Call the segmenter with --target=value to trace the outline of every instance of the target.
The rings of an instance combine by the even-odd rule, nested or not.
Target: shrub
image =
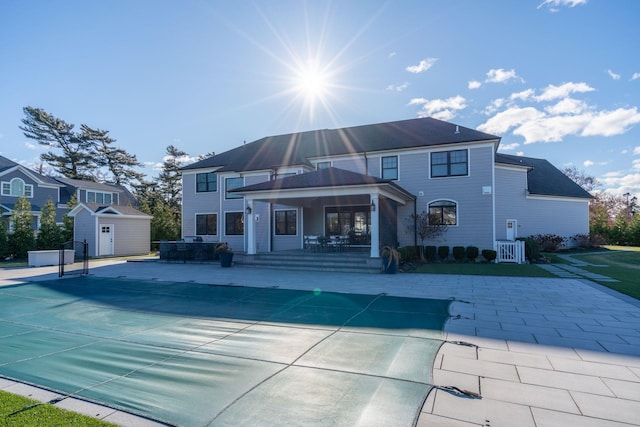
[[[433,261],[437,252],[437,250],[436,246],[426,246],[425,249],[425,256],[427,261]]]
[[[449,246],[439,246],[437,249],[439,258],[443,261],[444,261],[448,258],[449,252]]]
[[[471,261],[475,261],[475,260],[479,255],[479,250],[477,247],[473,246],[468,246],[466,249],[466,257]]]
[[[465,257],[465,248],[462,246],[454,246],[452,252],[453,256],[456,261],[463,261]]]
[[[531,236],[529,237],[536,241],[541,252],[554,252],[558,250],[563,244],[566,240],[565,238],[554,234],[540,234]]]
[[[482,250],[482,255],[488,262],[492,262],[496,259],[497,255],[497,252],[494,250],[490,250],[484,249],[486,250]]]
[[[540,252],[537,241],[530,237],[525,238],[517,238],[517,240],[524,241],[525,245],[525,256],[530,262],[534,262],[540,259]]]
[[[419,251],[419,247],[417,246],[406,246],[404,247],[398,248],[398,250],[400,254],[401,259],[405,261],[410,261],[414,260],[419,259],[420,256]]]

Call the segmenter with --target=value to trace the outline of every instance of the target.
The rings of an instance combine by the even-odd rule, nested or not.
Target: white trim
[[[589,203],[590,199],[581,197],[558,196],[544,195],[539,195],[531,194],[527,193],[525,199],[544,200],[554,201],[571,202],[578,202]]]

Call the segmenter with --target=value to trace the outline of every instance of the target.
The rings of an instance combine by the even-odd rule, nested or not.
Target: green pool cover
[[[442,327],[448,316],[449,301],[405,298],[382,295],[361,295],[275,289],[87,277],[0,287],[0,376],[9,378],[177,425],[192,426],[217,425],[413,425],[432,384],[432,361],[442,342]]]

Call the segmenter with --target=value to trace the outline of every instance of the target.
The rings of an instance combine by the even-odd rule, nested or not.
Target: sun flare
[[[329,85],[328,79],[326,73],[311,67],[304,69],[298,71],[296,79],[296,91],[305,97],[309,101],[315,100],[317,98],[321,98],[325,96]]]

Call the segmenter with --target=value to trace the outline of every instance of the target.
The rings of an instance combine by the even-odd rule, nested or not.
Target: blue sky
[[[25,106],[38,107],[69,122],[108,130],[117,143],[147,165],[144,171],[151,177],[170,143],[194,156],[213,151],[219,153],[265,136],[322,128],[335,128],[429,116],[502,136],[501,152],[548,159],[558,167],[574,166],[599,179],[610,192],[640,194],[640,0],[529,0],[281,1],[42,0],[0,0],[0,154],[27,165],[37,164],[42,148],[27,140],[19,129]]]

